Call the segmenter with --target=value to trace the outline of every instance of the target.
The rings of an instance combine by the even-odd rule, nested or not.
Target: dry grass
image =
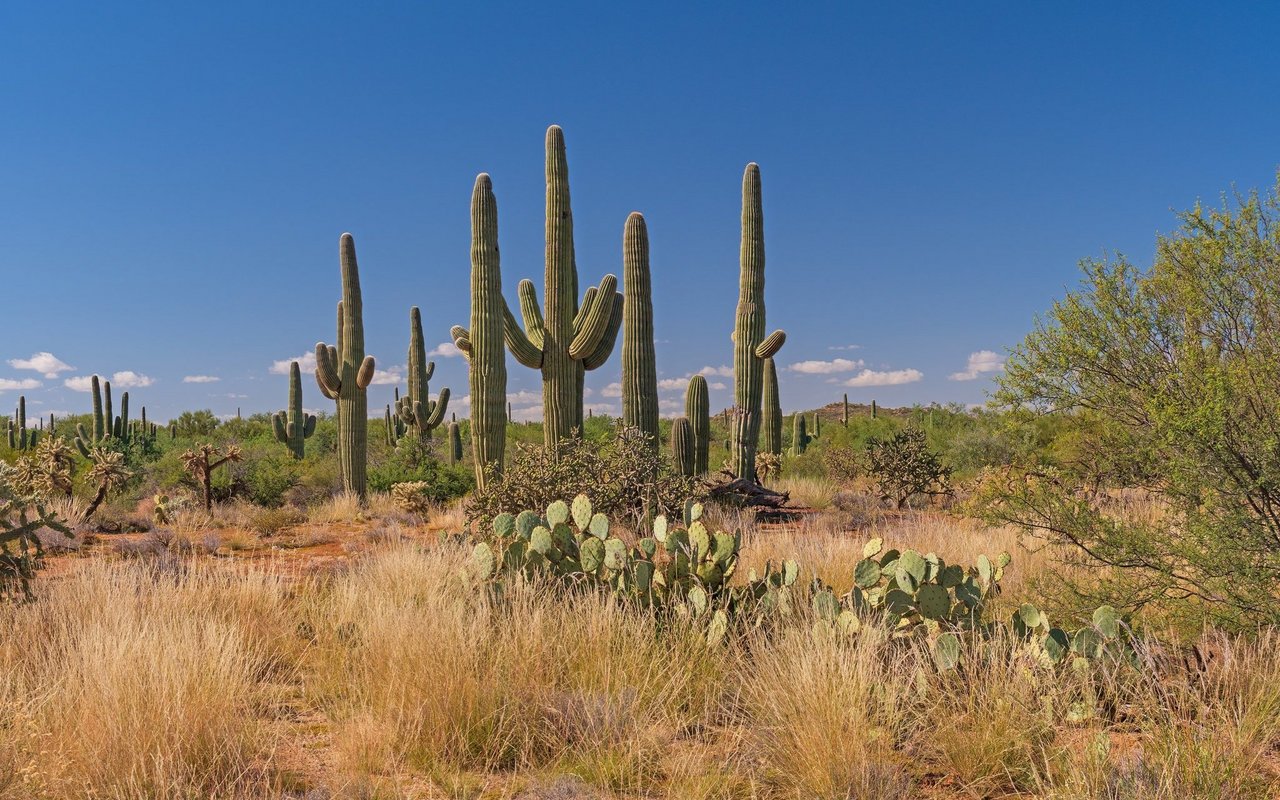
[[[1265,630],[1250,640],[1205,634],[1208,669],[1188,672],[1176,648],[1144,647],[1144,670],[1101,661],[1085,671],[1049,665],[1022,641],[1000,637],[967,646],[965,669],[940,675],[923,639],[891,639],[871,628],[853,639],[812,628],[805,614],[781,631],[747,630],[712,648],[687,622],[655,619],[594,595],[517,583],[499,600],[459,576],[469,548],[403,532],[364,542],[361,556],[335,572],[287,580],[270,559],[250,570],[201,556],[122,561],[82,557],[58,578],[41,580],[37,604],[0,608],[0,798],[302,797],[313,788],[340,797],[513,797],[525,787],[550,787],[523,796],[750,800],[882,798],[1033,797],[1057,800],[1274,797],[1280,790],[1280,633]],[[747,531],[743,568],[791,556],[832,584],[845,589],[867,535],[969,564],[978,552],[1012,551],[1005,603],[1020,599],[1028,580],[1051,565],[1046,553],[1026,553],[1012,534],[915,514],[886,517],[855,536],[842,531],[838,516],[820,516],[799,526]],[[351,509],[339,500],[324,513],[347,522]],[[449,528],[455,510],[444,510],[434,524]]]
[[[289,642],[287,617],[283,616],[283,586],[261,573],[226,575],[195,566],[165,574],[140,565],[92,561],[66,580],[47,585],[41,602],[26,607],[0,606],[0,702],[0,766],[0,797],[25,798],[222,796],[241,790],[251,778],[254,764],[271,751],[260,713],[268,681],[290,661],[278,642]]]

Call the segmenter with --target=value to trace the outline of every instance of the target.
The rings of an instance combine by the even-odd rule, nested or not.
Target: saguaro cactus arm
[[[589,371],[597,369],[607,361],[615,346],[618,333],[622,325],[624,301],[623,293],[615,292],[613,298],[613,307],[608,326],[599,341],[594,351],[583,358],[582,362],[585,370]]]
[[[786,334],[784,330],[775,330],[755,348],[755,355],[759,358],[764,359],[771,358],[779,351],[785,342]]]
[[[615,310],[614,297],[617,293],[617,278],[611,274],[605,276],[598,287],[591,287],[585,295],[582,308],[574,327],[574,336],[569,347],[570,358],[583,359],[595,352],[601,341],[613,322]]]
[[[319,341],[316,346],[316,376],[320,387],[329,399],[335,399],[340,393],[342,382],[338,372],[338,366],[333,360],[332,349]]]

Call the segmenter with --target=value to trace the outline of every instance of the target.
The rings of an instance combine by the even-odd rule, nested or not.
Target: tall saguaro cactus
[[[671,436],[671,444],[672,462],[678,474],[686,476],[691,476],[695,474],[695,449],[691,421],[686,417],[678,417],[673,422]]]
[[[114,421],[112,401],[111,386],[110,381],[103,381],[104,411],[104,438],[108,438],[114,435]]]
[[[500,476],[504,463],[506,427],[505,405],[507,376],[504,347],[504,339],[510,314],[502,295],[498,233],[497,206],[490,175],[482,173],[476,178],[471,203],[471,294],[470,327],[454,326],[451,331],[455,344],[469,360],[469,386],[471,398],[471,439],[477,489],[483,492],[488,476]]]
[[[458,464],[462,461],[463,455],[460,427],[457,422],[450,422],[447,429],[448,433],[447,450],[447,464],[454,465]]]
[[[558,442],[583,427],[583,396],[585,372],[602,366],[613,350],[623,313],[623,295],[616,291],[617,278],[607,274],[598,285],[587,289],[579,305],[566,151],[562,129],[553,125],[548,129],[546,139],[546,195],[545,310],[539,311],[535,288],[530,280],[521,280],[518,289],[524,329],[506,309],[506,339],[513,356],[524,366],[541,370],[543,380],[544,444],[553,452]]]
[[[843,396],[842,417],[842,425],[846,428],[848,425],[849,417],[848,413],[849,411],[848,396],[846,392]]]
[[[303,459],[305,452],[305,439],[311,437],[315,429],[317,419],[314,415],[304,414],[303,409],[300,367],[299,362],[295,361],[290,363],[289,405],[287,411],[276,412],[272,418],[273,432],[276,439],[286,445],[295,459]]]
[[[93,397],[92,442],[95,443],[101,441],[106,434],[104,423],[104,415],[99,376],[94,375],[91,380],[91,384]]]
[[[448,405],[450,390],[444,387],[435,401],[429,400],[429,381],[434,371],[435,362],[426,360],[426,352],[420,310],[415,305],[411,310],[411,333],[408,357],[408,394],[397,401],[397,415],[406,424],[411,427],[421,441],[430,438],[432,430],[441,424]]]
[[[760,450],[771,455],[781,456],[783,447],[782,442],[783,418],[780,404],[779,387],[775,363],[772,357],[764,360],[764,374],[763,378],[760,444]]]
[[[791,455],[798,456],[804,453],[810,440],[806,428],[806,420],[803,414],[797,411],[793,416],[793,434]]]
[[[343,321],[336,355],[324,342],[316,344],[317,376],[322,387],[337,400],[339,411],[338,452],[344,488],[362,498],[366,495],[367,443],[367,389],[373,377],[375,366],[373,356],[365,356],[361,292],[354,240],[348,232],[340,237],[340,263],[342,282],[342,304],[340,315]]]
[[[709,450],[710,428],[708,387],[704,376],[699,374],[691,377],[686,390],[686,416],[689,420],[693,451],[692,474],[696,476],[706,475],[709,467]]]
[[[777,353],[785,341],[785,333],[779,329],[765,337],[764,269],[765,261],[760,171],[756,163],[749,163],[743,175],[740,262],[740,293],[736,313],[734,334],[735,414],[731,452],[731,470],[741,479],[755,481],[755,460],[760,428],[764,361]]]
[[[623,238],[623,275],[624,279],[622,377],[623,425],[641,430],[649,438],[653,447],[658,445],[658,422],[659,416],[648,234],[645,219],[639,212],[632,212],[626,221]]]

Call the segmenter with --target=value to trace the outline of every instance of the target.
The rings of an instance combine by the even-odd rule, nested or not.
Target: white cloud
[[[607,385],[601,390],[601,394],[603,397],[618,398],[622,396],[622,388],[620,382],[615,382]]]
[[[217,376],[201,375],[193,375],[189,376],[186,376],[182,379],[183,383],[194,384],[200,384],[217,382],[221,379]]]
[[[836,345],[828,346],[827,350],[838,351],[848,351],[860,349],[863,347],[857,344],[848,344],[846,345]]]
[[[790,371],[806,374],[829,374],[854,371],[865,366],[865,362],[861,359],[855,360],[837,358],[828,361],[818,360],[808,360],[791,364],[786,369]]]
[[[955,381],[966,381],[973,380],[983,373],[1001,371],[1005,366],[999,354],[989,350],[983,350],[969,354],[967,368],[963,371],[951,374],[948,379]]]
[[[386,370],[375,369],[373,377],[371,381],[371,385],[394,385],[399,384],[402,380],[401,371],[402,367],[392,367]]]
[[[27,379],[17,380],[0,378],[0,391],[25,390],[39,388],[43,384],[35,379]]]
[[[59,373],[76,369],[59,359],[49,352],[43,351],[34,354],[28,359],[9,359],[8,364],[15,369],[38,371],[46,378],[56,379]]]
[[[700,374],[705,376],[734,377],[733,367],[722,365],[720,366],[705,366],[699,370],[696,374]]]
[[[130,388],[147,387],[152,385],[154,381],[151,377],[131,371],[122,371],[113,373],[111,380],[113,387],[124,388]]]
[[[427,353],[427,357],[443,357],[447,358],[461,356],[462,352],[451,342],[443,342],[438,345]]]
[[[885,386],[907,384],[917,382],[923,378],[923,373],[915,369],[908,369],[888,371],[880,371],[865,369],[854,377],[842,382],[842,385],[850,387],[864,387]]]
[[[309,351],[301,355],[290,358],[274,361],[268,371],[273,374],[286,375],[290,374],[290,366],[292,361],[298,361],[300,366],[301,371],[306,372],[314,371],[316,367],[316,360],[314,351]]]
[[[728,388],[726,384],[722,382],[712,382],[708,384],[708,388],[712,390],[724,390]]]
[[[137,388],[151,386],[155,381],[149,376],[131,371],[119,371],[102,379],[109,380],[114,388]],[[88,392],[92,390],[92,376],[78,376],[64,380],[64,386],[74,391],[83,392]]]
[[[657,388],[664,391],[675,390],[683,390],[687,389],[689,378],[671,378],[658,380]]]
[[[243,394],[230,393],[226,394],[226,398],[237,399],[247,399],[249,395]]]

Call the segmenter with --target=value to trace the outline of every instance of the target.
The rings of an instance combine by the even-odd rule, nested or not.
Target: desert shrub
[[[277,507],[284,503],[287,492],[297,484],[299,469],[296,461],[289,454],[279,451],[283,447],[257,444],[246,452],[244,460],[233,467],[234,480],[241,488],[243,496],[257,505],[268,507]],[[263,452],[269,446],[271,451]]]
[[[861,474],[861,466],[858,453],[850,447],[834,446],[824,450],[822,455],[827,474],[833,481],[842,484],[852,483]]]
[[[919,494],[937,495],[949,493],[950,468],[943,464],[939,455],[928,448],[924,431],[912,425],[884,439],[874,437],[868,440],[865,456],[867,473],[874,479],[882,499],[893,502],[896,508],[901,508],[912,495]]]
[[[468,505],[468,517],[474,521],[486,521],[505,511],[545,508],[554,501],[583,494],[590,496],[597,510],[614,519],[634,525],[651,513],[679,514],[687,499],[700,495],[696,479],[677,474],[662,448],[655,448],[634,429],[615,427],[613,435],[599,442],[570,438],[561,442],[555,455],[541,447],[517,444],[501,477],[495,476],[486,482],[486,490],[473,496]]]
[[[448,466],[439,461],[433,452],[431,440],[423,442],[407,436],[379,461],[371,464],[368,473],[368,483],[370,490],[389,493],[395,484],[410,482],[426,484],[423,494],[438,502],[465,496],[474,486],[474,478],[470,470],[460,466]]]
[[[1090,582],[1072,584],[1082,593],[1135,607],[1156,603],[1193,623],[1207,615],[1225,624],[1247,628],[1280,620],[1280,463],[1276,446],[1280,436],[1280,329],[1280,288],[1275,269],[1280,259],[1280,182],[1277,190],[1263,197],[1255,193],[1217,211],[1197,207],[1181,215],[1181,230],[1158,240],[1153,267],[1144,271],[1124,259],[1084,262],[1082,286],[1057,303],[1008,359],[996,400],[1032,412],[1089,420],[1073,449],[1081,458],[1048,471],[1041,465],[990,476],[975,507],[986,520],[1015,524],[1065,545],[1078,559]],[[1162,508],[1158,515],[1120,515],[1088,498],[1100,487],[1147,487]]]
[[[272,536],[279,533],[285,529],[306,521],[306,515],[297,510],[289,507],[273,507],[271,508],[256,508],[248,514],[248,527],[252,530],[265,536]]]
[[[211,410],[206,409],[202,410],[182,412],[176,421],[178,436],[186,438],[207,437],[211,435],[218,426],[218,420]]]

